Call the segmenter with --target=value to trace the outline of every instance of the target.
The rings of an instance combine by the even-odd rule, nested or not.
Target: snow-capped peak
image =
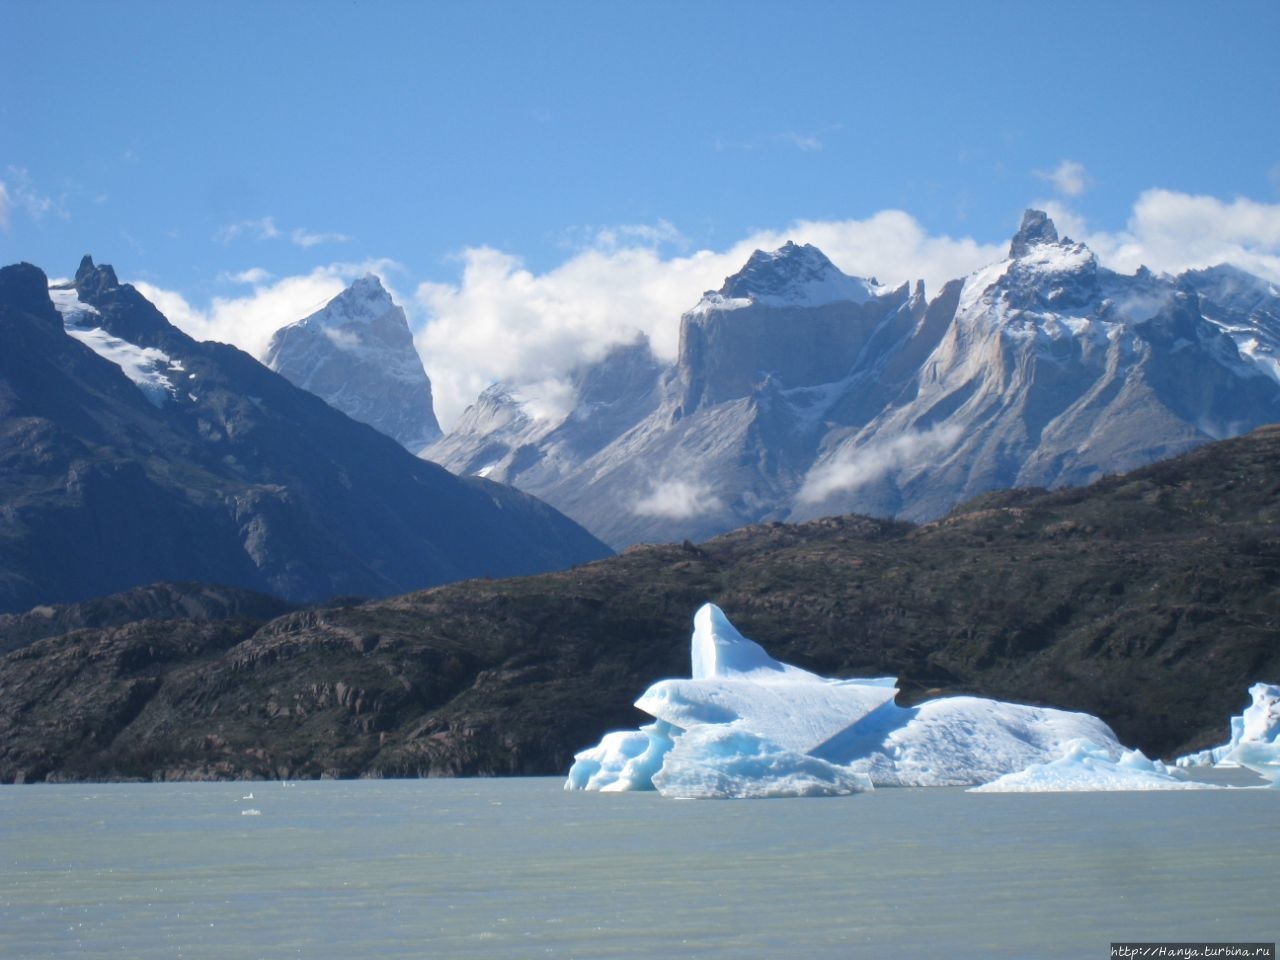
[[[1024,213],[1019,231],[1012,239],[1009,252],[1009,259],[1019,259],[1031,253],[1033,248],[1045,244],[1057,244],[1061,242],[1055,225],[1044,211],[1027,209]]]
[[[395,308],[395,304],[378,277],[372,274],[367,274],[352,283],[323,307],[300,322],[328,327],[341,327],[354,324],[366,324],[384,316]]]
[[[755,250],[741,271],[727,278],[719,291],[706,293],[695,311],[711,309],[734,309],[754,304],[777,307],[812,307],[840,301],[863,303],[884,291],[876,281],[853,277],[843,273],[817,248],[809,244],[799,245],[790,241],[772,252]]]

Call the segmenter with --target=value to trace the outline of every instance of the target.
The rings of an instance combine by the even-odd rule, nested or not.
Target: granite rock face
[[[946,284],[929,299],[921,283],[892,290],[842,273],[816,249],[789,244],[772,253],[756,252],[742,269],[683,316],[678,361],[651,376],[652,387],[626,411],[615,411],[615,438],[588,451],[558,450],[555,470],[508,470],[503,477],[557,506],[617,549],[641,541],[700,540],[751,522],[807,519],[849,512],[928,521],[983,491],[1012,487],[1076,485],[1280,420],[1280,293],[1267,282],[1227,265],[1170,278],[1142,270],[1130,276],[1106,270],[1086,246],[1063,237],[1043,211],[1027,212],[1004,260]],[[507,384],[502,422],[526,421],[517,439],[503,428],[486,431],[483,403],[461,427],[467,437],[448,436],[423,454],[463,474],[493,463],[539,463],[551,455],[544,439],[569,426],[579,409],[559,421],[538,423]],[[597,377],[615,376],[606,362]]]
[[[262,362],[298,386],[317,395],[352,418],[375,427],[415,454],[442,434],[433,409],[431,385],[413,341],[403,309],[395,304],[376,276],[370,275],[358,280],[314,314],[279,329],[271,338]]]

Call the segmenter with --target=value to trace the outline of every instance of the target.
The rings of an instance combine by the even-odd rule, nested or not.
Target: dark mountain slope
[[[46,639],[0,660],[0,777],[381,775],[557,773],[607,729],[633,727],[643,718],[628,705],[656,678],[687,674],[690,619],[698,604],[711,599],[777,658],[832,676],[899,675],[907,702],[942,692],[979,694],[1093,712],[1112,724],[1123,741],[1164,757],[1226,739],[1226,718],[1243,707],[1248,683],[1280,679],[1280,427],[1268,427],[1087,488],[988,494],[927,526],[850,517],[746,528],[697,546],[649,546],[568,571],[525,579],[474,581],[381,601],[294,612],[251,632],[234,621],[188,623],[176,630],[149,622]]]
[[[510,488],[474,478],[463,481],[411,455],[389,438],[352,420],[229,345],[196,342],[168,323],[138,292],[86,258],[77,275],[74,296],[62,298],[81,338],[118,338],[117,349],[158,351],[145,388],[113,362],[67,333],[41,270],[26,264],[0,270],[0,545],[0,612],[90,597],[160,580],[227,583],[306,603],[346,594],[385,595],[473,576],[508,576],[554,569],[606,555],[608,549],[547,505]]]
[[[0,614],[0,654],[19,649],[46,637],[57,636],[81,629],[120,626],[142,620],[208,620],[241,619],[262,623],[291,611],[292,606],[273,597],[242,589],[191,583],[158,583],[131,589],[122,593],[66,605],[41,605],[21,614]]]

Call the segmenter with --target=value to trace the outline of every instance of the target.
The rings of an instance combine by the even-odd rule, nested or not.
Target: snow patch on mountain
[[[66,283],[56,283],[49,288],[50,299],[62,317],[66,333],[118,367],[139,389],[154,406],[161,407],[170,399],[178,395],[173,377],[184,369],[181,363],[175,361],[160,349],[135,345],[112,335],[93,322],[100,314],[96,308],[79,300],[77,290]]]
[[[776,251],[754,251],[743,270],[728,279],[719,292],[708,291],[690,313],[695,316],[714,311],[731,311],[755,305],[778,307],[813,307],[843,301],[861,304],[886,291],[876,281],[849,276],[840,271],[820,250],[809,244],[801,246],[789,241]]]

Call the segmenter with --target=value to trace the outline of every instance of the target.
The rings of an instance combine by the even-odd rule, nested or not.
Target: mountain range
[[[550,502],[617,549],[642,541],[698,541],[752,522],[802,520],[851,512],[921,521],[937,518],[956,504],[983,491],[1013,487],[1074,485],[1152,462],[1280,419],[1280,293],[1269,283],[1228,265],[1160,277],[1144,269],[1130,276],[1104,269],[1087,246],[1062,237],[1045,213],[1029,209],[1004,259],[927,295],[922,282],[893,289],[843,273],[810,244],[754,253],[743,268],[683,315],[676,363],[661,363],[642,338],[573,373],[576,404],[563,418],[539,419],[521,399],[518,384],[498,383],[484,393],[453,429],[422,452],[460,475],[480,475],[512,484]]]
[[[0,272],[0,613],[98,596],[157,581],[194,581],[253,589],[293,602],[312,602],[346,594],[383,596],[466,577],[516,575],[556,569],[609,554],[608,548],[556,510],[512,488],[478,478],[461,478],[414,456],[385,434],[352,419],[230,345],[195,341],[172,324],[132,286],[86,256],[72,281],[52,286],[39,267],[19,263]],[[356,292],[380,300],[371,283]]]
[[[0,750],[0,780],[265,778],[565,773],[575,753],[607,732],[648,722],[630,703],[657,678],[688,676],[691,617],[707,601],[718,603],[741,630],[782,660],[829,677],[899,677],[901,706],[947,694],[970,694],[1083,711],[1105,719],[1124,743],[1167,758],[1226,741],[1227,718],[1242,711],[1250,684],[1280,677],[1280,427],[1269,427],[1087,486],[987,493],[924,525],[856,516],[750,526],[700,544],[637,546],[615,557],[540,576],[462,582],[388,599],[340,602],[292,610],[243,592],[178,584],[0,618]]]

